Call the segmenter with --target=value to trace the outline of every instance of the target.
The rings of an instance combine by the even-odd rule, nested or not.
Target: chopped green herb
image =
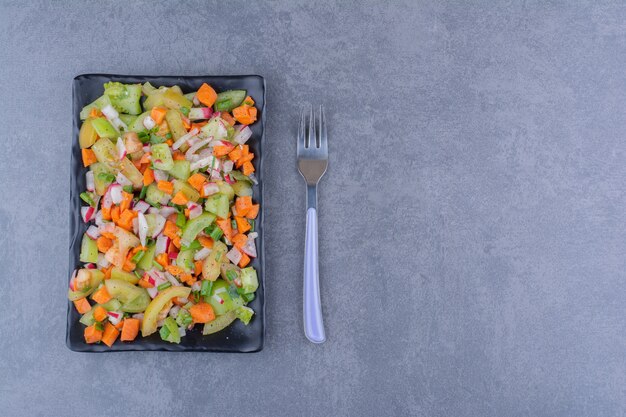
[[[176,225],[181,228],[182,228],[185,226],[186,222],[186,218],[184,214],[182,213],[178,213],[177,216],[176,221]]]
[[[113,174],[107,173],[99,173],[98,176],[99,179],[105,182],[112,182],[115,180],[115,176]]]
[[[150,134],[148,132],[144,131],[137,132],[138,138],[144,144],[148,142],[150,138]]]
[[[139,198],[141,200],[143,200],[144,199],[148,188],[147,186],[143,186],[140,193]]]
[[[157,287],[158,290],[161,291],[172,286],[173,285],[169,282],[166,282],[158,286]]]
[[[228,288],[228,293],[232,299],[234,299],[238,297],[237,288],[233,285],[231,284]]]
[[[145,253],[145,251],[138,251],[132,258],[132,262],[135,263],[139,262],[143,257]]]
[[[100,331],[103,331],[104,329],[104,327],[102,323],[100,322],[96,322],[95,324],[95,328]]]
[[[255,295],[254,293],[250,293],[248,294],[243,294],[242,297],[246,302],[250,302],[254,300],[255,299]]]
[[[237,277],[237,273],[233,270],[230,270],[226,271],[226,276],[229,281],[234,281]]]
[[[205,280],[203,280],[201,286],[200,295],[205,297],[210,295],[213,285],[213,281]]]
[[[255,220],[253,219],[248,219],[248,221],[251,226],[250,232],[254,232],[255,230]]]
[[[153,144],[158,144],[163,143],[167,140],[165,138],[154,134],[152,134],[150,138],[150,143]]]
[[[183,115],[188,116],[189,114],[190,109],[187,107],[181,107],[180,110]]]
[[[84,192],[80,194],[80,198],[88,204],[93,207],[95,206],[95,203],[89,193],[85,192]]]
[[[167,133],[165,136],[166,139],[170,139],[172,138],[172,134],[171,133]]]
[[[153,265],[157,270],[162,271],[164,270],[161,264],[160,264],[154,260],[153,261]]]
[[[191,242],[189,246],[183,246],[181,247],[181,251],[186,250],[190,250],[200,249],[202,246],[198,240],[193,240],[195,241]]]
[[[124,185],[123,190],[126,192],[130,194],[134,193],[133,192],[133,186],[128,185],[130,186],[125,186]]]

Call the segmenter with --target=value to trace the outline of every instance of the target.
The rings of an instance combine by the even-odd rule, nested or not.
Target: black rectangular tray
[[[127,343],[118,341],[110,348],[102,344],[86,344],[83,337],[84,327],[79,321],[80,316],[71,302],[68,302],[66,343],[70,350],[81,352],[154,351],[189,352],[257,352],[263,349],[265,328],[263,218],[264,220],[262,153],[265,125],[265,82],[262,76],[254,75],[216,76],[153,76],[94,74],[82,74],[73,79],[73,124],[70,190],[70,224],[69,277],[80,264],[79,256],[82,237],[88,226],[82,220],[80,213],[81,201],[79,194],[86,189],[85,176],[87,169],[83,167],[78,138],[81,123],[79,115],[81,109],[103,94],[103,84],[109,81],[116,81],[124,83],[143,83],[148,81],[156,87],[177,85],[181,87],[184,93],[195,91],[205,82],[211,85],[218,93],[230,89],[245,89],[255,101],[260,114],[257,122],[249,126],[254,134],[248,142],[251,150],[255,155],[255,165],[258,184],[253,187],[253,199],[262,206],[256,224],[256,229],[259,234],[257,245],[258,257],[250,263],[257,271],[259,279],[259,287],[256,293],[256,297],[249,305],[256,313],[247,327],[238,320],[222,331],[211,335],[203,336],[201,332],[201,326],[197,326],[181,339],[181,344],[174,344],[163,341],[157,332],[146,338],[140,336],[133,342]],[[69,281],[63,283],[67,289]]]

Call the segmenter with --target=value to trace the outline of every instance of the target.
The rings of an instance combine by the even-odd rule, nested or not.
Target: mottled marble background
[[[626,405],[626,5],[617,1],[418,1],[233,1],[207,2],[0,1],[0,141],[4,150],[0,165],[0,414],[7,416],[625,416]],[[267,332],[265,349],[256,355],[173,353],[76,354],[65,347],[71,92],[71,78],[85,72],[180,75],[257,73],[267,78],[268,94],[265,169]],[[296,116],[305,101],[326,104],[330,126],[330,166],[320,188],[320,244],[322,295],[329,341],[320,347],[308,343],[302,333],[301,279],[304,221],[304,185],[295,168]]]

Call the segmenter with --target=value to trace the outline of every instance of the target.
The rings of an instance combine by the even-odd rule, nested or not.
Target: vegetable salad
[[[118,340],[124,344],[157,332],[164,341],[178,344],[188,331],[202,323],[204,335],[221,331],[237,319],[248,325],[255,312],[246,305],[255,298],[258,282],[256,270],[250,266],[251,259],[257,257],[255,222],[260,206],[252,200],[252,188],[256,183],[254,157],[247,144],[253,133],[248,126],[257,120],[255,101],[243,90],[231,90],[218,93],[206,82],[197,91],[186,94],[177,86],[170,87],[110,82],[104,85],[104,95],[82,109],[79,142],[86,171],[86,190],[79,195],[85,204],[81,209],[82,220],[89,225],[82,239],[80,258],[83,267],[74,272],[69,285],[68,296],[80,314],[86,343],[103,343],[110,347]]]

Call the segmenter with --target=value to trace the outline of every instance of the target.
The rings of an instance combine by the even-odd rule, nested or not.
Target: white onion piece
[[[166,218],[159,214],[155,214],[155,220],[154,229],[152,233],[152,238],[156,238],[162,231],[164,228],[166,222]]]
[[[102,213],[103,212],[99,211],[96,214],[96,216],[94,218],[95,223],[97,226],[101,226],[105,223],[103,217],[102,218]]]
[[[108,311],[107,314],[109,322],[114,325],[118,324],[122,319],[123,318],[123,314],[120,312],[112,311]]]
[[[132,224],[133,232],[136,236],[138,234],[139,228],[138,221],[137,217],[136,217],[132,219]]]
[[[186,134],[182,136],[172,145],[172,149],[177,150],[181,145],[197,135],[199,133],[199,129],[198,128],[194,128]]]
[[[181,338],[186,336],[186,331],[184,327],[178,327],[178,331],[179,335]]]
[[[252,173],[247,177],[256,185],[258,185],[258,179],[257,181],[256,177],[254,173]]]
[[[134,210],[141,213],[145,213],[150,207],[150,205],[146,202],[142,200],[140,200],[133,206],[133,210]]]
[[[234,166],[234,162],[231,160],[227,160],[222,163],[222,170],[224,173],[228,173],[232,171]]]
[[[169,314],[170,317],[175,318],[176,318],[180,310],[180,306],[176,305],[174,305],[170,310],[168,314]]]
[[[212,109],[209,107],[203,107],[199,108],[194,108],[190,109],[188,116],[189,120],[205,120],[211,118],[212,114]]]
[[[149,116],[148,116],[144,118],[143,122],[142,122],[145,128],[149,130],[155,127],[156,126],[156,122]]]
[[[100,226],[100,228],[99,228],[101,233],[112,233],[114,234],[116,230],[116,226],[115,224],[111,222],[107,222]]]
[[[189,148],[185,154],[185,157],[188,161],[194,153],[198,150],[204,146],[205,146],[211,141],[212,137],[209,137],[209,138],[201,140],[196,143]]]
[[[152,299],[154,299],[158,294],[158,289],[155,287],[151,287],[146,289]]]
[[[210,183],[206,183],[203,187],[203,191],[205,196],[209,196],[219,192],[219,187],[216,183],[208,182]]]
[[[138,229],[140,241],[142,246],[146,246],[146,242],[148,229],[148,224],[144,215],[142,212],[138,212],[137,221],[138,219]]]
[[[156,241],[155,252],[156,255],[161,254],[166,252],[169,244],[169,238],[163,235],[159,235]]]
[[[242,255],[237,248],[233,247],[226,255],[226,256],[233,264],[237,265],[241,259]]]
[[[240,127],[236,134],[234,138],[234,141],[242,145],[246,143],[252,135],[252,133],[251,129],[247,126],[243,126],[241,127]]]
[[[200,104],[199,100],[198,99],[195,94],[192,101],[195,106],[199,106]]]
[[[151,146],[149,145],[144,145],[143,148],[144,153],[152,152],[151,151]],[[147,157],[150,158],[150,155]]]
[[[167,181],[168,177],[168,176],[167,172],[161,170],[155,169],[153,172],[155,180],[156,181]]]
[[[194,260],[196,261],[203,260],[211,253],[211,249],[202,247],[203,248],[196,252],[196,253],[194,256]]]
[[[192,291],[200,291],[201,289],[201,283],[200,281],[196,281],[191,287]]]
[[[89,206],[83,206],[85,207],[81,207],[81,215],[84,222],[86,223],[92,220],[95,216],[95,210],[93,207]]]
[[[123,198],[122,192],[123,190],[121,185],[117,184],[112,184],[109,190],[110,195],[112,203],[118,205],[122,202]]]
[[[98,259],[96,264],[98,268],[105,268],[111,265],[110,264],[106,259],[104,255],[105,254],[99,253],[98,255]]]
[[[148,213],[151,214],[158,214],[160,213],[160,209],[155,207],[151,207],[148,209]]]
[[[121,160],[126,156],[127,152],[124,142],[120,137],[117,141],[116,146],[116,147],[118,154],[118,159]]]
[[[214,180],[221,180],[222,178],[222,177],[219,171],[214,169],[212,170],[211,171],[211,179]]]
[[[121,172],[119,172],[116,176],[116,180],[122,187],[127,186],[131,186],[134,184]]]
[[[190,201],[190,202],[186,203],[189,210],[189,219],[193,219],[200,216],[202,214],[203,210],[202,211],[202,206],[196,203]]]
[[[190,170],[192,171],[194,170],[203,168],[207,166],[211,163],[212,156],[206,158],[204,158],[197,161],[191,163],[190,166]]]
[[[165,276],[168,281],[174,286],[180,286],[182,285],[173,275],[168,272],[165,272]]]
[[[248,237],[252,239],[256,239],[258,237],[258,233],[256,232],[253,232],[249,233]]]
[[[90,225],[86,231],[85,233],[92,239],[95,240],[99,237],[100,237],[100,232],[98,227],[93,225]]]
[[[242,247],[242,251],[248,255],[249,256],[255,258],[257,257],[257,254],[256,247],[254,239],[248,238],[245,245]]]
[[[165,218],[169,217],[172,214],[176,213],[176,209],[173,207],[167,206],[165,206],[161,208],[159,214]]]
[[[87,190],[92,192],[95,191],[95,182],[94,175],[93,171],[89,170],[85,175],[86,181],[86,186]]]
[[[111,119],[119,117],[119,113],[111,106],[113,105],[108,104],[101,109],[102,114],[108,119]]]

